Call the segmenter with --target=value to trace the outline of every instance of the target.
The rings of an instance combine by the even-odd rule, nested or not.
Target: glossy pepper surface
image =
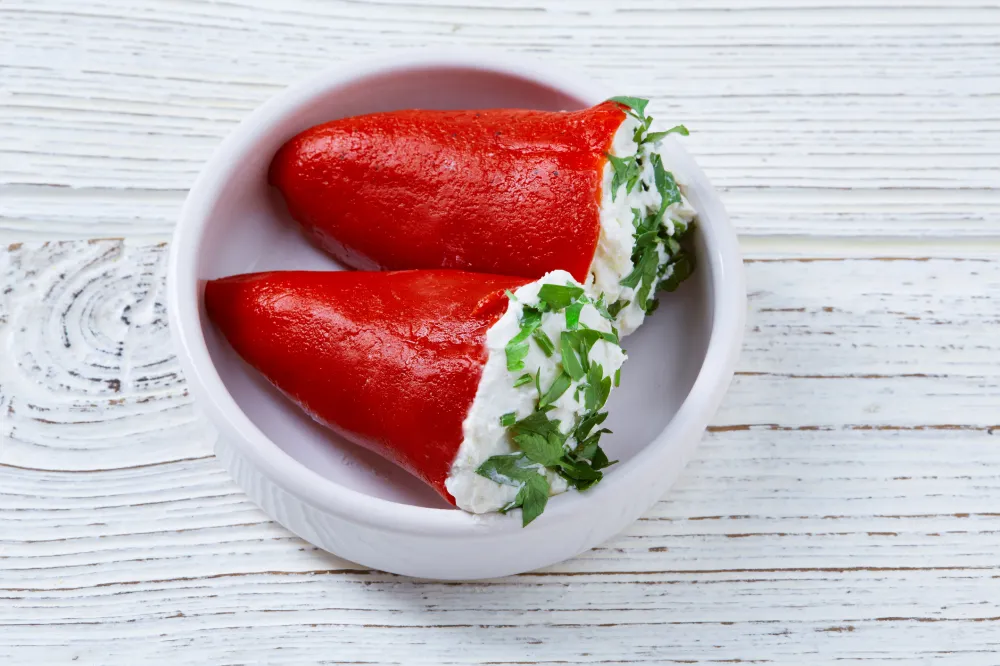
[[[510,277],[442,270],[387,272],[316,272],[296,271],[247,274],[210,281],[206,286],[205,302],[208,315],[239,355],[315,419],[351,441],[381,454],[424,480],[454,504],[443,484],[463,439],[462,424],[475,397],[487,356],[486,331],[505,313],[508,302],[503,290],[514,290],[528,280]]]
[[[290,139],[275,155],[269,170],[269,181],[283,193],[290,212],[320,246],[349,266],[366,269],[452,268],[537,278],[554,269],[568,270],[578,281],[585,281],[599,240],[603,169],[616,131],[626,116],[621,106],[609,101],[579,112],[554,112],[510,109],[457,111],[405,110],[345,118],[311,128]]]

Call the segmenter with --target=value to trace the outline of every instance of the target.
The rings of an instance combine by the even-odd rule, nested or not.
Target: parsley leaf
[[[549,486],[547,478],[538,470],[537,463],[532,463],[522,452],[513,454],[492,456],[477,468],[476,473],[497,483],[519,488],[517,495],[511,503],[500,510],[504,513],[519,507],[522,509],[522,526],[527,526],[543,512],[548,500]]]
[[[579,490],[585,490],[591,487],[603,478],[603,474],[586,461],[582,460],[576,460],[566,457],[560,461],[558,472],[565,479]]]
[[[684,136],[689,136],[689,130],[683,125],[678,125],[665,131],[649,133],[645,137],[644,142],[649,143],[653,143],[660,140],[670,134],[675,133]]]
[[[537,473],[527,479],[518,492],[513,504],[522,508],[522,527],[525,527],[543,513],[547,502],[550,490],[549,482],[545,476]]]
[[[587,386],[584,393],[585,399],[585,406],[588,411],[596,411],[603,407],[609,395],[611,387],[611,378],[605,377],[602,365],[594,363],[590,367],[587,374]]]
[[[636,116],[641,120],[643,120],[645,116],[645,110],[650,100],[636,97],[622,96],[610,97],[608,101],[616,102],[629,108],[630,110],[634,111]]]
[[[516,388],[533,381],[533,376],[529,374],[523,374],[514,382],[513,387]]]
[[[612,318],[617,318],[618,314],[631,303],[624,299],[620,299],[608,306],[607,310],[609,314]]]
[[[585,371],[589,371],[589,353],[598,340],[605,339],[611,341],[611,334],[588,328],[583,328],[573,334],[575,345],[580,354],[582,365]],[[617,340],[616,336],[613,337]]]
[[[608,308],[604,300],[604,294],[602,293],[596,301],[592,301],[591,303],[600,315],[604,318],[610,321],[614,321],[614,317],[609,313]]]
[[[523,525],[527,525],[544,511],[550,490],[547,474],[557,473],[570,486],[580,490],[588,489],[603,478],[602,467],[610,464],[598,445],[600,437],[610,431],[599,427],[607,417],[607,413],[599,411],[606,403],[613,379],[605,376],[602,366],[589,360],[589,353],[600,339],[619,345],[619,334],[613,325],[614,317],[628,302],[618,302],[610,308],[605,304],[603,295],[595,301],[587,297],[581,287],[572,282],[565,285],[541,285],[536,306],[523,306],[519,332],[506,344],[507,364],[511,372],[523,371],[530,347],[529,342],[534,340],[546,356],[553,356],[558,346],[561,360],[560,369],[544,392],[541,385],[541,368],[536,368],[534,373],[524,372],[514,382],[515,389],[533,382],[538,396],[535,411],[519,421],[514,411],[500,415],[499,421],[518,450],[514,453],[490,457],[476,469],[478,474],[497,483],[517,488],[516,498],[499,510],[505,512],[521,507]],[[582,397],[586,411],[576,417],[570,433],[562,432],[559,421],[550,418],[548,414],[555,409],[554,404],[575,384],[577,401]],[[565,310],[566,326],[556,343],[540,328],[545,312],[557,313]],[[657,234],[650,232],[651,221],[636,211],[636,234],[642,238],[636,244],[655,253]],[[604,318],[612,323],[610,332],[592,329],[581,321],[583,307],[593,305]],[[681,256],[671,254],[674,261]],[[669,277],[665,269],[660,275]]]
[[[605,453],[601,447],[597,446],[591,462],[594,469],[599,470],[610,466],[616,464],[619,460],[609,461]]]
[[[527,357],[529,350],[527,343],[522,341],[515,342],[513,339],[505,346],[505,351],[508,370],[514,372],[521,370],[525,367],[523,360]]]
[[[643,249],[640,257],[630,274],[621,280],[620,285],[635,289],[648,275],[655,275],[658,262],[658,254],[654,246]],[[641,306],[645,301],[640,295],[637,300]]]
[[[526,456],[532,461],[547,467],[556,466],[565,452],[564,448],[567,437],[559,430],[559,421],[549,419],[543,411],[536,411],[524,419],[513,424],[509,429],[512,438]]]
[[[533,474],[538,474],[537,464],[532,462],[522,453],[509,454],[492,456],[485,461],[477,468],[476,473],[499,484],[515,487],[520,486],[522,482]]]
[[[585,370],[583,366],[583,362],[578,355],[578,350],[574,343],[579,339],[568,331],[563,331],[560,336],[560,348],[563,368],[573,381],[577,381],[583,378],[585,374]]]
[[[672,204],[681,202],[681,194],[675,179],[671,173],[665,170],[661,158],[659,154],[655,153],[651,155],[651,161],[654,171],[654,180],[657,190],[661,196],[661,209],[657,216],[658,221],[662,219],[664,209]]]
[[[551,357],[554,351],[554,344],[545,332],[541,328],[537,328],[532,333],[532,337],[536,342],[546,357]]]
[[[572,382],[570,376],[564,371],[555,377],[549,389],[539,398],[539,408],[543,408],[553,403],[568,390]]]
[[[622,185],[628,182],[630,176],[631,164],[635,162],[635,157],[631,156],[624,159],[615,156],[607,152],[607,156],[612,166],[614,173],[611,185],[611,191],[612,201],[615,201],[618,191]]]
[[[505,350],[507,365],[507,369],[513,373],[524,369],[524,359],[528,355],[529,349],[527,341],[528,337],[540,326],[542,313],[535,308],[525,307],[520,321],[521,328],[518,334],[507,343]]]
[[[694,267],[694,259],[691,255],[682,252],[673,263],[669,264],[668,269],[668,273],[665,278],[659,285],[659,289],[670,292],[675,291],[683,281],[687,279],[693,273]]]
[[[548,418],[545,412],[539,410],[516,422],[512,429],[513,434],[518,434],[528,432],[544,435],[546,437],[553,433],[561,436],[559,429],[558,431],[559,422]]]
[[[584,307],[585,303],[581,301],[578,301],[566,307],[565,314],[566,327],[569,331],[578,328],[583,307]]]
[[[608,416],[608,412],[591,412],[580,422],[574,432],[574,437],[579,442],[586,440],[589,436],[594,427],[602,424]]]
[[[634,237],[633,270],[619,284],[636,290],[635,299],[643,310],[648,314],[654,310],[658,303],[650,296],[664,267],[660,265],[661,257],[657,249],[662,240],[661,235],[665,229],[659,221],[666,211],[667,204],[662,206],[656,216],[647,216],[637,225]],[[658,155],[653,155],[654,169],[657,184],[662,187],[664,201],[669,201],[671,184],[676,190],[676,184],[669,172],[664,171]],[[667,245],[668,251],[674,247],[680,247],[674,240],[672,245]],[[680,196],[679,189],[675,195]]]
[[[642,261],[639,267],[642,270],[641,285],[636,292],[636,300],[645,311],[649,313],[652,306],[649,297],[654,285],[658,271],[659,255],[654,246],[648,249],[643,256]]]
[[[546,302],[551,309],[555,311],[560,310],[568,306],[584,294],[584,290],[580,287],[570,284],[566,285],[544,284],[539,290],[538,296],[542,301]]]

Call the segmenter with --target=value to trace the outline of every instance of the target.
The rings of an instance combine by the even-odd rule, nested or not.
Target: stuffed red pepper
[[[275,272],[241,275],[208,282],[205,293],[206,312],[239,355],[315,419],[355,443],[379,453],[423,479],[451,503],[473,513],[521,509],[524,525],[541,513],[549,496],[573,488],[583,491],[599,481],[610,462],[599,445],[607,397],[625,359],[609,312],[564,271],[551,272],[538,280],[446,270],[384,272]]]
[[[655,306],[657,289],[673,290],[693,269],[692,259],[681,243],[696,215],[660,152],[660,141],[671,132],[687,134],[683,126],[654,132],[643,99],[620,97],[581,111],[555,112],[508,109],[457,111],[404,110],[346,118],[310,128],[288,141],[273,158],[268,178],[283,194],[290,213],[321,246],[350,267],[365,269],[453,268],[536,279],[553,270],[566,270],[595,297],[602,295],[623,334],[631,332]]]

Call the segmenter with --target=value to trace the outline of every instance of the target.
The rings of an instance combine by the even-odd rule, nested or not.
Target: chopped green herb
[[[528,458],[534,462],[547,467],[557,466],[565,451],[564,447],[566,438],[558,429],[558,421],[551,421],[546,418],[545,427],[536,427],[532,429],[520,422],[514,424],[510,429],[514,441]],[[543,412],[536,412],[532,415],[546,416]]]
[[[537,473],[533,476],[529,477],[521,487],[512,505],[522,507],[522,527],[525,527],[543,513],[549,496],[550,486],[546,477]],[[509,506],[504,508],[508,511],[513,507]]]
[[[570,377],[565,371],[558,374],[548,389],[539,399],[539,407],[543,408],[553,403],[568,390],[572,382]]]
[[[493,456],[489,458],[477,468],[476,473],[497,483],[519,488],[515,500],[500,510],[505,513],[516,508],[522,508],[522,525],[527,526],[543,512],[548,500],[549,490],[548,480],[538,469],[537,464],[530,461],[523,453]]]
[[[582,362],[578,354],[578,350],[573,344],[579,339],[568,331],[563,331],[560,337],[560,348],[563,368],[573,381],[577,381],[583,378],[585,374],[585,370]]]
[[[649,143],[654,143],[662,139],[669,134],[675,133],[684,136],[689,136],[689,130],[683,125],[678,125],[665,131],[649,133],[645,137],[644,142]]]
[[[643,258],[642,269],[642,283],[636,292],[636,300],[647,313],[652,306],[649,300],[649,296],[653,289],[658,269],[659,256],[654,246],[647,250]]]
[[[558,426],[559,422],[551,419],[542,411],[536,411],[514,424],[513,433],[516,434],[530,432],[548,436],[551,434],[559,434]]]
[[[649,117],[644,119],[640,119],[640,123],[636,127],[633,133],[632,140],[638,145],[645,143],[644,135],[648,129],[648,124],[653,120]]]
[[[617,193],[622,184],[628,181],[628,162],[608,153],[607,156],[612,166],[614,173],[611,185],[611,191],[612,201],[616,200]]]
[[[648,104],[649,100],[637,97],[623,96],[610,97],[608,101],[616,102],[625,106],[634,111],[637,118],[643,120],[645,116],[645,109]]]
[[[516,422],[510,431],[515,436],[527,433],[532,433],[547,437],[554,436],[560,439],[560,444],[564,443],[566,438],[559,429],[559,421],[550,419],[543,410],[538,410],[521,420]]]
[[[584,294],[584,290],[580,287],[573,285],[567,285],[543,284],[539,290],[538,296],[543,301],[553,310],[557,311],[567,307]]]
[[[568,457],[566,457],[559,461],[559,474],[579,490],[585,490],[591,487],[603,478],[603,474],[585,460],[574,460]]]
[[[529,374],[523,374],[514,382],[513,387],[517,388],[533,381],[533,376]]]
[[[517,372],[524,368],[523,360],[528,354],[529,350],[527,339],[541,323],[541,312],[535,308],[525,307],[520,322],[521,328],[518,334],[507,343],[505,349],[508,371]]]
[[[532,332],[532,337],[536,342],[546,357],[551,357],[554,351],[554,344],[545,332],[540,327]]]
[[[507,369],[512,372],[516,372],[524,368],[524,359],[528,356],[529,348],[527,342],[522,341],[516,342],[513,340],[506,345],[505,350],[507,365]]]
[[[662,219],[664,209],[670,205],[681,202],[681,194],[678,186],[672,174],[664,168],[661,157],[655,153],[651,155],[651,161],[654,171],[654,182],[658,192],[661,196],[661,209],[657,216],[658,219]]]
[[[608,416],[608,412],[591,412],[582,420],[574,432],[574,436],[578,442],[582,442],[589,437],[593,428],[603,423]]]
[[[524,306],[521,319],[522,327],[527,327],[533,330],[541,324],[542,318],[542,312],[538,309]]]
[[[609,434],[611,431],[607,429],[601,429],[579,443],[576,449],[575,454],[578,459],[592,460],[599,446],[600,437],[604,434]]]
[[[505,289],[505,295],[512,301],[516,301],[518,300],[514,293],[509,290],[510,289]]]
[[[631,303],[624,299],[620,299],[608,306],[608,312],[612,318],[617,318],[618,314]]]
[[[578,328],[582,311],[585,304],[581,301],[570,304],[566,309],[565,314],[566,327],[569,331]]]
[[[517,449],[515,453],[491,457],[477,469],[477,473],[498,483],[518,488],[516,498],[500,511],[505,512],[521,507],[523,524],[527,525],[544,511],[550,490],[546,472],[558,474],[571,487],[582,491],[602,480],[601,466],[608,463],[598,443],[601,436],[609,431],[600,427],[608,413],[599,411],[606,402],[613,380],[604,375],[603,367],[589,360],[590,349],[601,339],[618,345],[620,336],[612,324],[610,332],[591,329],[581,319],[584,306],[590,304],[606,319],[613,322],[614,318],[602,295],[595,301],[587,297],[583,289],[574,283],[564,285],[541,285],[538,305],[523,307],[519,332],[506,344],[507,364],[511,372],[523,370],[529,351],[529,343],[532,339],[548,357],[559,347],[561,368],[546,390],[542,391],[540,367],[533,374],[524,372],[513,382],[516,388],[533,382],[538,396],[535,411],[519,421],[514,411],[498,417]],[[575,384],[577,401],[582,397],[586,410],[567,433],[562,432],[559,421],[550,418],[549,413],[556,409],[554,404]],[[555,313],[565,310],[566,328],[555,343],[541,328],[544,312]],[[644,230],[643,244],[655,249],[656,235]],[[616,314],[624,305],[616,303]]]
[[[585,391],[585,406],[588,411],[596,411],[603,407],[608,397],[611,387],[611,378],[605,377],[602,365],[594,363],[590,367],[587,374],[587,387]]]
[[[615,388],[618,388],[620,385],[621,372],[621,368],[617,368],[614,377],[614,381],[613,383]]]
[[[578,351],[582,367],[586,373],[590,368],[589,354],[594,345],[601,339],[607,339],[610,341],[612,336],[617,341],[617,337],[607,333],[584,327],[579,330],[571,333],[573,346]]]
[[[624,278],[620,281],[620,285],[634,289],[638,286],[642,278],[643,270],[642,270],[641,261],[635,263],[632,271]],[[646,257],[643,254],[643,259]]]
[[[605,453],[598,445],[592,459],[592,465],[594,469],[603,469],[617,463],[619,461],[609,461]]]
[[[628,174],[628,178],[626,184],[626,192],[631,193],[639,181],[641,176],[642,167],[638,157],[631,162]]]
[[[669,292],[675,291],[683,281],[687,279],[693,273],[694,267],[694,260],[692,256],[686,253],[682,253],[674,262],[669,265],[669,274],[659,283],[659,289]]]
[[[651,274],[655,274],[658,261],[658,256],[655,247],[649,247],[644,249],[640,258],[630,274],[621,280],[619,284],[633,289],[639,286],[645,276]],[[639,299],[640,305],[642,304],[642,298]]]
[[[633,216],[633,225],[636,230],[643,224],[644,217],[642,213],[639,209],[632,208]]]
[[[610,321],[614,321],[614,316],[610,314],[608,307],[605,303],[604,298],[604,294],[602,293],[597,301],[591,302],[594,307],[602,317]]]
[[[609,332],[600,332],[600,339],[601,339],[616,345],[620,345],[620,341],[618,333],[616,328],[612,325],[612,330]]]

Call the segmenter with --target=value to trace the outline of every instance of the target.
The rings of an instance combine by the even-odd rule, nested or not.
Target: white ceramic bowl
[[[702,216],[697,242],[699,264],[694,276],[675,294],[663,296],[660,309],[625,343],[631,359],[623,369],[622,387],[611,394],[606,450],[621,462],[607,471],[604,482],[586,493],[571,492],[553,498],[544,514],[525,530],[518,518],[495,515],[476,517],[448,507],[430,488],[377,456],[341,440],[298,410],[236,356],[207,320],[202,303],[203,284],[209,279],[244,272],[279,269],[340,269],[338,265],[306,243],[265,178],[272,154],[291,136],[315,124],[340,117],[401,108],[466,108],[521,107],[557,110],[585,107],[630,90],[610,91],[574,74],[506,54],[463,53],[407,54],[391,59],[335,68],[285,90],[250,115],[220,146],[191,189],[176,229],[169,268],[169,312],[180,361],[197,400],[219,431],[217,455],[251,499],[275,520],[313,544],[361,564],[391,572],[438,579],[467,579],[501,576],[539,568],[572,557],[619,532],[664,495],[684,467],[731,380],[744,328],[745,290],[737,241],[722,204],[703,174],[676,141],[670,147],[670,166],[689,183],[690,198]]]

